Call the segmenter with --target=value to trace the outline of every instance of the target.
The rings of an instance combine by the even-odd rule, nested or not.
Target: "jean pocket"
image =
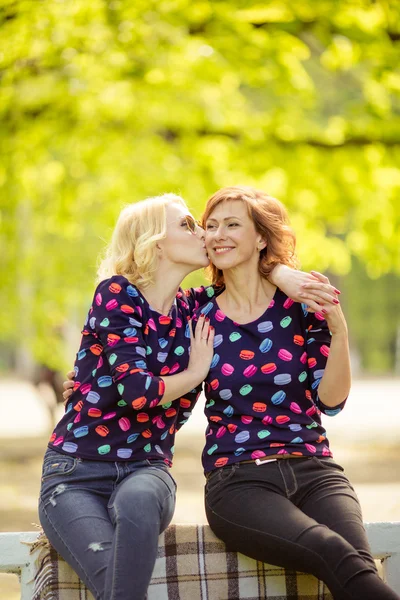
[[[163,481],[173,494],[175,494],[177,489],[177,484],[170,471],[169,467],[164,463],[159,465],[154,465],[147,467],[147,472],[153,473],[156,476]]]
[[[225,483],[232,478],[238,466],[235,464],[229,466],[220,468],[215,470],[211,472],[207,479],[206,484],[206,494],[218,488],[221,484]]]
[[[75,470],[77,466],[78,460],[77,458],[51,452],[46,454],[45,457],[42,470],[42,481],[46,481],[51,478],[56,476],[63,475],[68,475],[72,474]]]
[[[344,468],[339,464],[335,462],[332,458],[317,457],[313,457],[313,461],[314,461],[321,467],[327,470],[331,470],[332,469],[337,470],[341,472],[344,472]]]
[[[174,487],[175,493],[176,493],[177,488],[177,484],[169,469],[168,469],[165,471],[168,476]],[[162,470],[164,470],[163,468]]]
[[[177,484],[174,478],[169,470],[166,471],[166,472],[170,479],[174,487],[175,493],[176,493],[177,488]]]

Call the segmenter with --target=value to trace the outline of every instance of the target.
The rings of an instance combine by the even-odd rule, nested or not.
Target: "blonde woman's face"
[[[257,232],[253,222],[248,213],[245,203],[239,200],[224,201],[216,207],[207,220],[205,237],[207,253],[211,261],[218,269],[225,270],[245,265],[251,268],[251,264],[258,265],[260,249],[266,246],[261,237]]]
[[[196,222],[188,210],[182,205],[178,203],[171,203],[166,208],[166,215],[167,231],[166,238],[159,243],[162,249],[163,257],[175,264],[180,264],[188,266],[192,266],[196,269],[207,266],[209,262],[205,248],[204,235],[204,231]]]

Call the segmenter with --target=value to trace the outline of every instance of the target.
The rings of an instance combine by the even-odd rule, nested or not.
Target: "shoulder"
[[[195,309],[193,313],[193,320],[196,321],[200,315],[205,315],[213,320],[213,319],[218,311],[218,305],[214,296],[210,298],[204,303],[198,305]]]
[[[269,308],[274,307],[277,309],[277,317],[279,317],[283,314],[291,317],[292,318],[297,318],[304,321],[308,313],[306,305],[295,301],[286,295],[280,288],[276,288],[276,290],[270,305]]]
[[[306,334],[310,331],[317,328],[326,327],[326,322],[323,315],[320,313],[309,312],[306,304],[294,301],[286,295],[283,291],[278,288],[274,298],[275,311],[271,313],[270,318],[280,321],[281,327],[288,327],[290,323],[299,328]]]
[[[124,277],[120,275],[115,275],[98,283],[94,293],[93,304],[93,308],[104,308],[108,311],[113,310],[118,308],[124,312],[128,313],[133,312],[137,309],[141,312],[141,308],[143,304],[143,300],[141,295],[136,286]]]
[[[126,294],[132,298],[139,297],[140,294],[136,286],[123,276],[119,275],[115,275],[105,280],[101,280],[98,284],[95,292],[115,294],[114,295],[122,293],[122,294]]]
[[[327,323],[322,313],[317,313],[309,311],[307,305],[303,303],[295,302],[290,299],[287,300],[292,303],[291,308],[292,313],[298,317],[306,333],[315,331],[319,331],[327,328]]]
[[[309,344],[316,339],[322,339],[329,340],[330,336],[328,325],[323,314],[318,312],[316,313],[309,311],[307,305],[303,303],[296,302],[291,299],[281,291],[279,291],[279,302],[281,306],[280,310],[276,314],[280,321],[281,327],[286,327],[292,322],[307,338]]]
[[[184,300],[188,306],[189,310],[192,312],[196,310],[201,306],[205,304],[212,298],[215,296],[215,288],[212,286],[201,286],[199,287],[186,289],[184,290],[180,290],[181,296]]]

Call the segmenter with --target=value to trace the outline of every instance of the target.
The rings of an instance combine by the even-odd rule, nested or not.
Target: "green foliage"
[[[344,276],[356,257],[371,278],[400,273],[400,69],[400,5],[386,1],[278,0],[262,3],[195,0],[75,0],[0,0],[0,222],[2,242],[0,302],[8,308],[0,336],[10,343],[26,337],[39,358],[61,365],[63,352],[58,339],[59,330],[77,310],[81,316],[92,291],[96,257],[103,248],[122,205],[166,190],[181,193],[199,217],[207,196],[221,186],[242,183],[260,187],[279,197],[288,207],[298,236],[300,257],[305,268],[314,267]]]
[[[400,342],[399,316],[396,307],[400,306],[400,291],[399,280],[392,274],[385,275],[377,280],[370,280],[359,262],[355,260],[350,277],[343,278],[340,284],[344,297],[346,317],[351,324],[350,333],[350,344],[356,349],[365,371],[375,375],[394,371],[396,367],[396,345]],[[400,359],[397,353],[397,362]]]

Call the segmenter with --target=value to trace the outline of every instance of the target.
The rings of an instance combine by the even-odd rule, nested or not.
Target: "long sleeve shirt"
[[[343,408],[345,400],[334,408],[324,405],[318,395],[318,386],[323,376],[330,347],[331,336],[326,322],[321,314],[308,313],[305,306],[295,303],[278,288],[269,306],[261,318],[246,324],[235,323],[218,308],[218,297],[212,298],[196,312],[195,317],[202,313],[207,315],[215,329],[214,354],[209,373],[205,381],[206,406],[205,411],[208,422],[205,446],[202,457],[205,472],[240,461],[260,458],[278,454],[291,454],[295,456],[332,456],[325,430],[321,422],[321,412],[333,416]]]
[[[165,390],[162,377],[178,373],[188,368],[190,337],[188,322],[196,308],[214,294],[212,288],[198,288],[185,291],[179,290],[169,315],[163,315],[152,308],[138,289],[122,276],[114,276],[98,284],[82,333],[82,339],[75,363],[75,382],[73,394],[68,401],[65,413],[50,437],[49,447],[60,452],[86,459],[111,461],[122,460],[164,459],[167,464],[171,464],[174,448],[174,434],[188,419],[201,390],[201,385],[174,401],[160,405]]]

